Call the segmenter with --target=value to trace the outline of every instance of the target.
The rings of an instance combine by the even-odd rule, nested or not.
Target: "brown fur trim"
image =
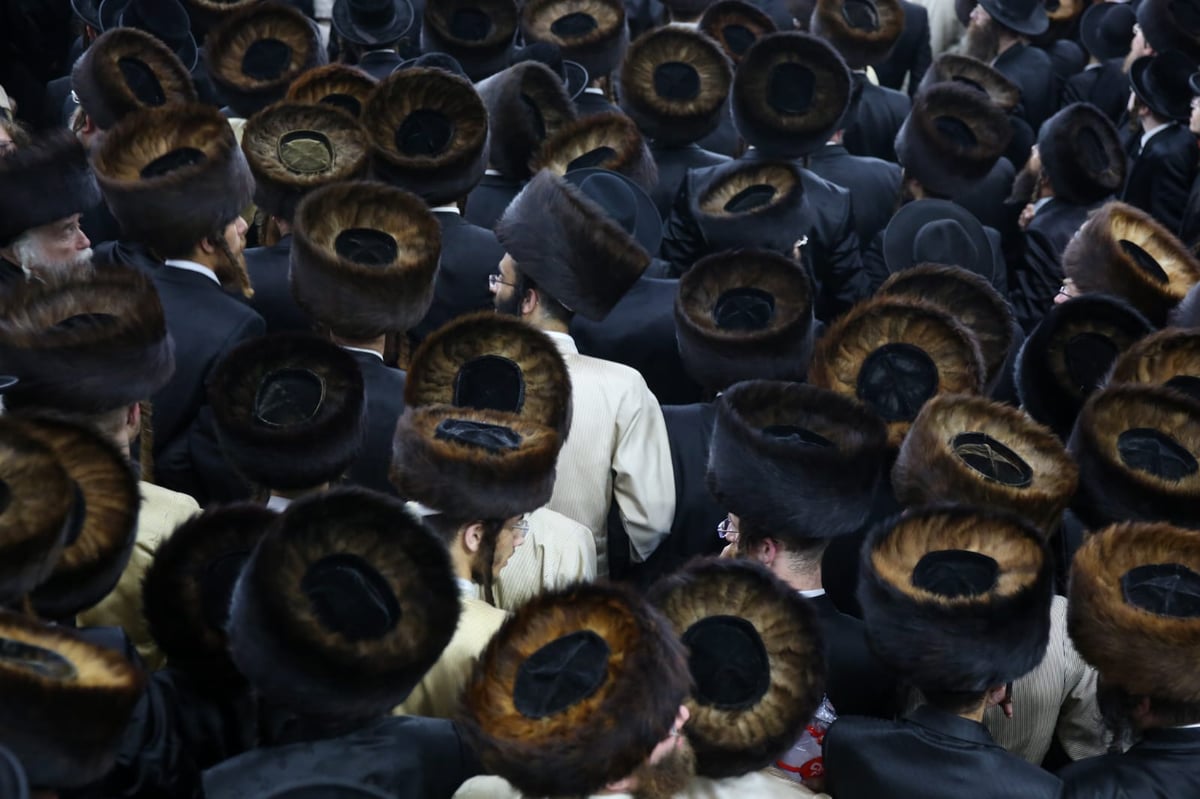
[[[482,80],[506,67],[509,54],[518,25],[518,3],[514,0],[444,0],[436,3],[426,3],[422,31],[422,52],[445,52],[457,60],[472,81]],[[463,7],[486,15],[491,24],[487,34],[479,40],[463,39],[453,33],[452,26],[454,17]]]
[[[1056,197],[1070,203],[1090,206],[1120,191],[1126,182],[1127,160],[1117,129],[1103,112],[1088,103],[1074,103],[1064,107],[1040,127],[1037,145],[1043,173],[1049,181]],[[1089,141],[1088,152],[1081,151],[1081,142]],[[1096,159],[1095,145],[1099,145],[1101,159]],[[1103,167],[1096,169],[1096,161],[1103,159]]]
[[[489,126],[487,110],[473,86],[465,79],[441,69],[417,67],[397,71],[377,86],[364,109],[364,118],[371,143],[373,173],[380,179],[421,196],[431,205],[445,204],[462,198],[478,183],[484,172],[488,149]],[[415,155],[402,152],[397,145],[397,133],[412,115],[436,115],[447,122],[453,136],[439,153]]]
[[[641,133],[630,118],[618,111],[582,117],[566,125],[544,142],[530,164],[531,171],[536,172],[546,169],[563,176],[575,160],[598,149],[609,149],[613,154],[601,162],[587,164],[620,173],[628,177],[648,192],[653,190],[657,182],[657,166]]]
[[[6,407],[11,411],[29,407],[95,416],[149,398],[171,378],[175,366],[173,340],[168,335],[163,309],[152,281],[139,271],[118,267],[46,275],[41,281],[20,284],[0,320],[0,360],[6,373],[17,377],[20,382],[5,393]],[[95,314],[102,316],[103,322],[60,326],[63,321]]]
[[[126,116],[108,132],[93,155],[93,167],[108,206],[121,226],[124,236],[158,251],[180,241],[196,242],[222,229],[252,202],[254,180],[228,120],[214,107],[197,104],[183,104],[143,110]],[[162,174],[143,178],[142,170],[165,155],[185,148],[199,152],[204,158]]]
[[[1134,344],[1117,359],[1107,381],[1108,385],[1127,383],[1162,385],[1182,390],[1194,399],[1200,399],[1191,385],[1170,385],[1177,378],[1192,378],[1188,383],[1200,380],[1200,331],[1170,328],[1152,334]]]
[[[618,67],[629,39],[624,0],[526,0],[522,7],[521,26],[522,34],[527,42],[546,42],[559,46],[564,58],[580,63],[587,71],[592,80],[609,75]],[[556,23],[567,16],[578,14],[590,16],[596,24],[590,32],[576,36],[561,35],[554,30]]]
[[[565,361],[552,340],[543,332],[515,318],[485,311],[456,318],[426,338],[410,360],[405,386],[405,404],[410,407],[438,404],[462,406],[455,399],[460,370],[471,361],[484,356],[496,356],[515,363],[521,372],[523,383],[523,403],[518,415],[527,422],[552,428],[565,440],[571,424],[572,414],[571,380]]]
[[[913,506],[955,502],[982,507],[1009,510],[1030,520],[1047,538],[1056,528],[1077,487],[1078,470],[1059,438],[1016,408],[980,397],[945,395],[929,399],[913,424],[900,449],[891,473],[893,492],[902,505]],[[1010,485],[997,481],[972,468],[959,454],[955,441],[958,435],[980,433],[1010,450],[1030,470],[1028,485]]]
[[[756,40],[778,30],[772,18],[751,3],[740,0],[722,0],[710,5],[699,21],[699,29],[718,42],[735,65],[739,65],[749,48],[745,46],[745,39]]]
[[[143,692],[144,678],[141,672],[119,653],[85,641],[75,631],[63,626],[53,626],[7,612],[0,614],[0,638],[7,653],[14,646],[34,647],[46,664],[60,658],[69,673],[61,675],[32,665],[42,660],[23,661],[20,655],[0,659],[0,688],[6,699],[0,706],[0,744],[10,750],[21,763],[31,786],[61,790],[81,787],[104,777],[112,768],[127,725]]]
[[[732,96],[733,117],[738,131],[748,144],[755,147],[768,157],[799,158],[825,143],[841,125],[850,102],[851,88],[850,73],[840,55],[825,40],[797,31],[767,35],[761,38],[749,49],[735,75]],[[811,105],[806,113],[793,114],[778,112],[769,102],[770,87],[776,68],[785,65],[797,65],[807,68],[814,76]]]
[[[878,26],[872,30],[851,26],[845,15],[844,0],[817,0],[811,19],[811,33],[827,39],[842,56],[851,69],[863,69],[886,60],[904,28],[905,14],[899,0],[872,0],[878,17]]]
[[[501,776],[529,796],[589,795],[633,772],[668,734],[691,686],[685,652],[665,618],[629,587],[605,584],[582,584],[539,595],[525,604],[501,627],[482,654],[465,691],[464,735],[489,772]],[[588,629],[604,639],[611,651],[605,682],[588,698],[555,715],[539,719],[527,718],[514,707],[513,690],[521,667],[531,654],[564,636]]]
[[[969,56],[945,52],[934,60],[920,83],[920,89],[924,90],[933,85],[947,82],[961,84],[981,91],[987,95],[992,102],[1007,113],[1011,113],[1021,99],[1020,88],[1003,74],[988,64]]]
[[[1097,211],[1071,240],[1062,255],[1064,274],[1074,281],[1079,291],[1111,294],[1126,300],[1157,325],[1165,324],[1168,314],[1200,280],[1200,263],[1176,237],[1145,212],[1122,203],[1110,202]],[[1138,265],[1137,261],[1123,249],[1121,241],[1127,241],[1141,248],[1155,260],[1167,277],[1167,282],[1161,282]]]
[[[682,635],[698,622],[714,616],[730,616],[750,623],[762,641],[770,662],[770,683],[766,692],[753,706],[740,710],[722,709],[693,697],[686,703],[691,715],[685,731],[697,754],[698,775],[713,779],[738,776],[770,766],[793,745],[821,702],[825,686],[825,655],[820,626],[810,605],[801,595],[756,562],[713,558],[696,561],[653,585],[649,597],[671,622],[677,634]]]
[[[813,295],[807,272],[800,264],[780,254],[759,250],[737,250],[716,254],[702,259],[681,278],[674,308],[675,323],[681,359],[689,375],[707,389],[716,392],[742,380],[757,379],[802,380],[807,371],[813,342]],[[725,293],[738,288],[752,288],[769,294],[773,306],[771,318],[766,326],[758,330],[732,330],[718,327],[713,312]]]
[[[1043,659],[1049,638],[1053,564],[1038,531],[1015,514],[953,505],[911,510],[872,531],[863,549],[858,595],[872,649],[899,674],[919,688],[977,692],[1018,679],[1036,667]],[[991,558],[999,568],[994,586],[982,593],[951,597],[929,591],[914,583],[914,570],[926,555],[948,550],[968,551]]]
[[[190,73],[172,50],[151,34],[135,28],[117,28],[106,32],[93,42],[76,63],[72,71],[71,85],[84,111],[101,130],[107,130],[128,113],[147,107],[196,102],[198,98]],[[140,95],[126,77],[126,70],[131,68],[131,64],[136,66],[148,85]]]
[[[299,714],[344,720],[375,717],[401,703],[441,654],[456,629],[460,604],[449,555],[439,538],[405,510],[403,501],[364,489],[342,488],[296,500],[269,528],[246,565],[236,587],[227,628],[233,660],[255,690],[265,699]],[[398,609],[381,635],[354,639],[325,625],[305,587],[316,565],[332,558],[376,574],[380,598],[390,595]]]
[[[432,301],[433,285],[441,255],[441,227],[424,202],[407,192],[382,184],[358,181],[329,185],[309,194],[300,205],[295,220],[291,278],[292,292],[301,308],[338,335],[354,341],[370,340],[389,332],[404,332],[420,322]],[[352,262],[340,256],[335,249],[338,236],[348,229],[372,229],[389,235],[398,246],[397,259],[388,265],[374,266]]]
[[[986,368],[986,384],[992,384],[999,376],[1007,362],[1014,343],[1014,314],[1008,302],[989,281],[977,274],[961,267],[937,264],[921,264],[915,267],[892,274],[876,292],[881,295],[905,296],[929,301],[943,308],[973,332],[979,344]]]
[[[65,548],[51,576],[32,593],[33,606],[42,617],[57,620],[71,618],[94,606],[110,593],[125,570],[136,538],[140,499],[137,479],[124,454],[100,434],[73,424],[44,417],[26,417],[25,432],[53,450],[84,501],[82,525],[77,538]]]
[[[747,217],[765,214],[779,207],[791,206],[796,195],[804,193],[798,168],[786,163],[752,163],[744,168],[733,172],[712,183],[699,199],[699,211],[707,216],[724,217],[741,221]],[[773,187],[775,191],[770,203],[745,212],[731,212],[726,209],[727,204],[739,194],[749,188],[763,185]]]
[[[859,377],[861,368],[869,356],[881,347],[890,344],[908,344],[925,352],[936,366],[939,378],[935,394],[952,393],[976,394],[983,388],[985,373],[978,343],[969,329],[942,308],[926,301],[903,297],[879,296],[860,303],[829,327],[816,346],[809,374],[809,383],[849,397],[859,398]],[[912,419],[889,422],[889,444],[898,448],[908,430]]]
[[[510,204],[495,230],[498,239],[522,273],[531,277],[552,297],[573,311],[594,321],[603,320],[649,265],[650,257],[634,238],[577,188],[548,170],[542,170]]]
[[[1195,667],[1200,651],[1200,619],[1159,615],[1126,602],[1122,580],[1129,571],[1144,565],[1179,564],[1195,572],[1200,571],[1200,541],[1195,532],[1161,524],[1119,524],[1089,536],[1074,557],[1067,618],[1069,636],[1082,657],[1099,671],[1106,685],[1118,686],[1134,696],[1149,696],[1187,703],[1200,702],[1200,684]]]
[[[285,97],[287,101],[312,105],[323,104],[340,109],[357,119],[361,117],[363,109],[377,82],[374,78],[356,67],[336,63],[307,70],[292,82]]]
[[[770,162],[734,160],[714,167],[712,174],[688,195],[689,208],[704,230],[708,250],[714,252],[744,248],[749,241],[758,248],[790,255],[796,240],[795,229],[807,211],[806,196],[800,167],[797,161],[780,159]],[[751,194],[760,195],[770,188],[771,194],[764,204],[742,210],[726,210],[729,204],[749,189],[756,189]]]
[[[725,112],[732,81],[732,65],[719,45],[703,33],[683,28],[668,26],[649,31],[634,41],[627,52],[620,71],[620,103],[622,109],[651,140],[668,145],[688,144],[705,137],[718,127]],[[665,98],[656,88],[657,71],[666,64],[682,64],[694,70],[699,87],[696,96],[686,99]]]
[[[521,62],[478,84],[476,88],[488,111],[492,135],[488,158],[490,166],[506,177],[517,180],[525,180],[531,176],[529,164],[543,141],[575,118],[575,109],[560,77],[545,65],[535,62]]]
[[[88,155],[78,138],[69,131],[63,130],[49,133],[0,160],[0,212],[0,247],[6,246],[23,233],[91,209],[99,200],[99,192],[88,162]]]

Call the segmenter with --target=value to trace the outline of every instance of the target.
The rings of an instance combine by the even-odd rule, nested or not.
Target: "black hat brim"
[[[348,0],[338,0],[332,7],[331,23],[335,32],[344,39],[354,44],[366,46],[389,45],[401,39],[412,28],[415,16],[410,0],[392,0],[396,12],[392,24],[383,28],[366,28],[358,26],[351,17]]]
[[[1039,36],[1048,30],[1050,21],[1043,5],[1039,2],[1035,4],[1033,9],[1027,17],[1017,17],[1004,8],[1000,0],[980,0],[980,4],[996,22],[1020,34],[1031,36]]]
[[[1126,56],[1132,41],[1132,27],[1136,22],[1136,15],[1128,4],[1120,3],[1098,3],[1085,11],[1080,20],[1080,38],[1088,53],[1099,60],[1109,60]],[[1105,39],[1101,33],[1101,27],[1107,14],[1111,13],[1124,13],[1129,15],[1131,33],[1130,40],[1123,49],[1115,45],[1115,43]]]
[[[96,13],[97,28],[102,31],[107,31],[120,27],[120,16],[131,0],[102,0]],[[199,52],[194,36],[189,33],[186,42],[182,47],[173,50],[184,66],[190,72],[195,69],[199,58]],[[148,32],[153,34],[153,30]]]
[[[1156,56],[1143,56],[1135,61],[1129,69],[1129,78],[1131,87],[1136,96],[1154,113],[1159,116],[1177,122],[1187,122],[1190,116],[1190,98],[1178,108],[1172,110],[1169,106],[1169,98],[1154,93],[1146,83],[1146,74]],[[1189,77],[1189,89],[1193,86],[1191,77]]]
[[[663,239],[663,224],[662,219],[652,198],[636,183],[625,175],[600,168],[593,167],[574,170],[566,173],[564,179],[580,188],[587,177],[598,174],[612,175],[622,180],[633,193],[637,200],[635,227],[633,236],[640,246],[649,253],[657,253]]]
[[[564,60],[563,64],[564,82],[568,96],[573,100],[582,94],[590,80],[588,72],[582,65],[574,61]]]
[[[71,0],[72,9],[76,16],[84,22],[90,27],[96,30],[103,30],[97,4],[94,0]]]
[[[953,221],[959,223],[967,234],[980,257],[980,264],[953,264],[980,275],[991,282],[993,276],[994,266],[991,243],[981,222],[968,210],[950,201],[930,199],[906,204],[892,217],[884,231],[883,244],[884,259],[889,273],[896,273],[918,265],[912,254],[913,241],[922,227],[929,223],[939,221]]]

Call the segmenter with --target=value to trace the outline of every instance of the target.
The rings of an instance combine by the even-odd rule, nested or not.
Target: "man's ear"
[[[522,299],[520,308],[522,316],[529,316],[537,309],[540,303],[539,289],[530,288],[526,289]]]
[[[463,536],[463,544],[467,551],[473,554],[478,552],[482,543],[484,532],[483,522],[473,522],[466,526]]]
[[[210,255],[216,254],[217,250],[217,247],[210,237],[205,237],[199,242],[198,247],[199,250],[204,253]]]

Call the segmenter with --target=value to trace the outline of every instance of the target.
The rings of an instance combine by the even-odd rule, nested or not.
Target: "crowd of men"
[[[335,0],[6,0],[0,17],[0,799],[417,799],[622,796],[637,799],[749,797],[1187,799],[1200,789],[1200,0]]]

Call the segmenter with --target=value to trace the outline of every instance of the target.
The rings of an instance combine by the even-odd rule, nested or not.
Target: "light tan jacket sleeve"
[[[508,611],[514,611],[530,599],[545,591],[562,587],[573,583],[595,581],[597,570],[597,556],[594,536],[587,527],[561,514],[546,508],[540,508],[529,515],[529,532],[524,543],[516,550],[494,584],[493,591],[496,606]]]
[[[619,411],[616,449],[612,461],[614,494],[624,526],[630,540],[634,559],[640,562],[649,558],[670,531],[675,511],[675,484],[665,423],[660,405],[639,374],[633,373],[629,390],[623,395]]]

